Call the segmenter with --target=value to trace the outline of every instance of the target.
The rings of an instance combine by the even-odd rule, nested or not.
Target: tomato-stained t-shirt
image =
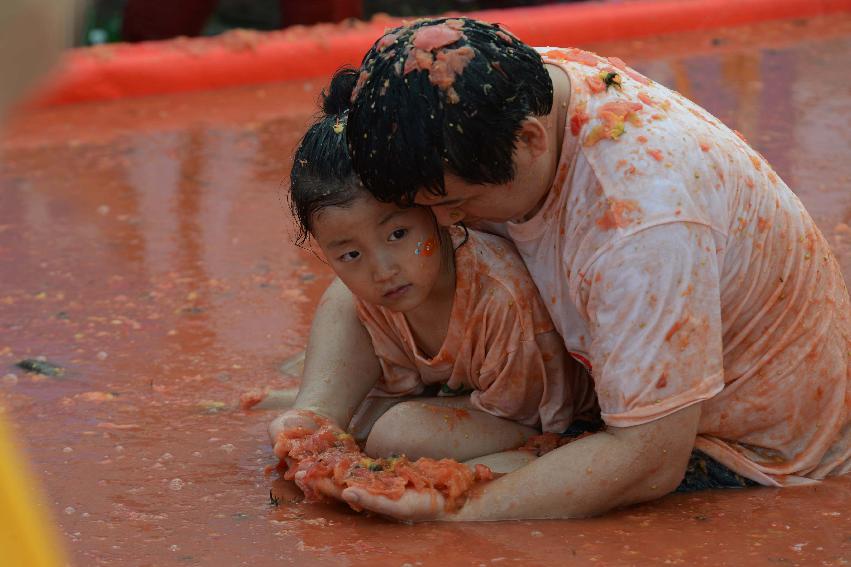
[[[799,484],[851,469],[849,358],[851,332],[848,293],[836,259],[803,205],[763,158],[739,136],[697,105],[632,70],[621,61],[574,49],[540,48],[546,63],[563,69],[571,83],[562,150],[555,181],[541,209],[527,222],[505,224],[498,228],[515,242],[569,351],[591,371],[604,421],[621,428],[655,420],[702,401],[697,447],[739,473],[767,485]]]
[[[590,417],[596,409],[593,386],[586,370],[569,356],[514,245],[503,238],[470,230],[466,243],[460,229],[452,229],[452,238],[457,248],[455,252],[456,287],[448,332],[440,351],[433,357],[426,356],[417,345],[404,314],[356,299],[357,312],[370,336],[382,369],[382,376],[371,395],[378,396],[418,395],[427,385],[440,384],[452,391],[472,390],[470,399],[473,406],[488,413],[551,432],[562,432],[577,418]]]

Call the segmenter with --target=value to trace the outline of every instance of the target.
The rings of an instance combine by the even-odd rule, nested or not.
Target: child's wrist
[[[288,411],[300,413],[304,418],[314,419],[318,425],[322,425],[318,422],[330,421],[334,425],[343,429],[340,425],[341,421],[334,413],[326,408],[319,405],[306,404],[304,405],[295,404],[293,408]],[[320,418],[317,420],[313,418]]]

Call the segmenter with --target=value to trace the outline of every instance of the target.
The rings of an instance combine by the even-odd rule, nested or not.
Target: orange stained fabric
[[[358,300],[358,314],[371,337],[384,374],[371,395],[378,396],[418,395],[429,384],[445,384],[453,390],[472,389],[471,402],[477,409],[547,431],[561,432],[576,418],[594,408],[593,387],[583,369],[568,357],[529,275],[514,247],[507,241],[496,236],[470,231],[468,240],[455,250],[456,288],[449,329],[439,353],[429,359],[418,347],[404,314]],[[464,240],[456,228],[452,238],[456,246]]]
[[[542,210],[526,223],[506,225],[527,265],[570,352],[591,366],[604,421],[620,428],[650,422],[697,402],[704,402],[696,446],[743,475],[767,485],[792,484],[843,472],[849,469],[849,343],[851,336],[848,293],[836,258],[803,205],[763,158],[738,135],[694,103],[633,71],[616,58],[607,59],[576,50],[544,50],[550,64],[560,66],[571,79],[571,97],[558,176]],[[623,86],[599,89],[594,78],[618,72]]]

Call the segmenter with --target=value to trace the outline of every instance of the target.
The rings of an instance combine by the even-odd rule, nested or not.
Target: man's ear
[[[539,119],[533,116],[529,116],[522,121],[517,136],[518,144],[524,146],[533,158],[537,158],[545,154],[548,150],[550,140],[546,129]]]

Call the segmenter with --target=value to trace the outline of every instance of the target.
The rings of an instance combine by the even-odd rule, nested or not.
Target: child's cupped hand
[[[282,440],[300,430],[311,432],[317,430],[320,426],[329,422],[329,419],[309,410],[299,409],[291,409],[281,414],[270,423],[269,428],[269,434],[276,456],[283,459],[287,457],[285,448]],[[341,434],[344,430],[340,428]]]
[[[308,471],[300,471],[295,474],[294,479],[296,483],[305,493],[312,492],[323,496],[327,498],[347,502],[342,498],[343,488],[339,486],[330,478],[321,477],[317,478],[308,478]]]

